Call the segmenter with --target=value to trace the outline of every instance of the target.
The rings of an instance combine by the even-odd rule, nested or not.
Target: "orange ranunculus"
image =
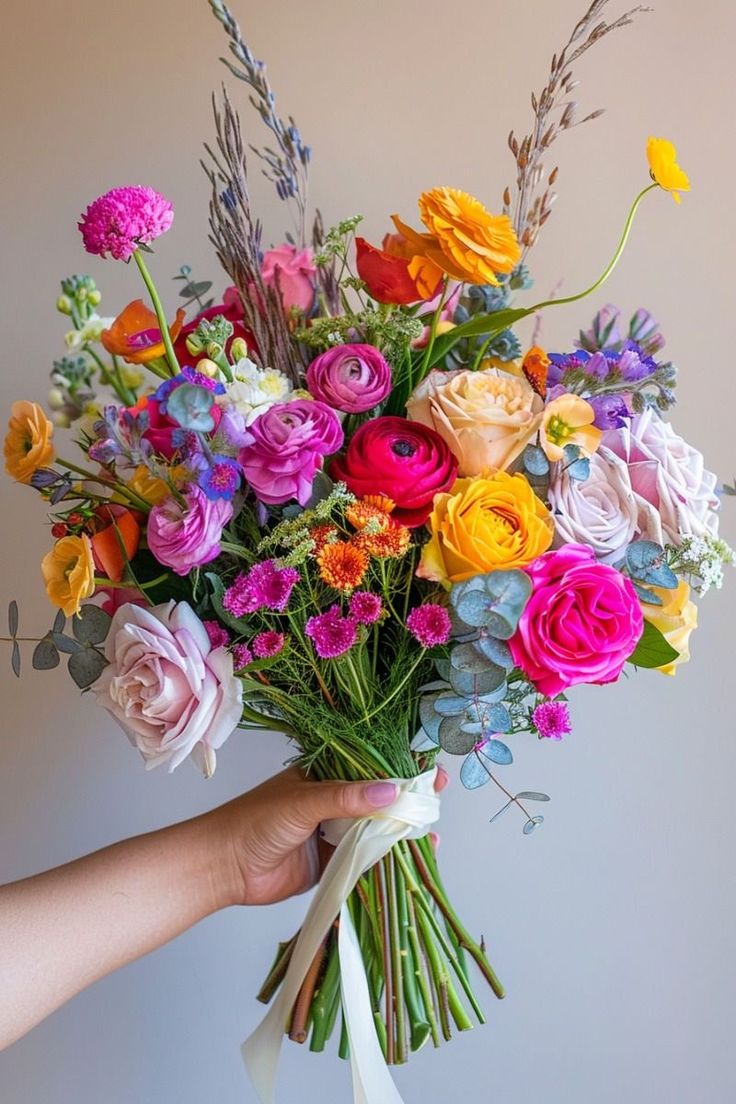
[[[595,418],[595,411],[589,402],[573,394],[566,393],[548,403],[545,409],[540,430],[540,442],[548,459],[554,462],[563,459],[565,446],[571,444],[579,446],[585,454],[590,455],[597,451],[602,438],[602,431],[593,425]]]
[[[419,233],[405,224],[394,214],[393,223],[414,254],[409,264],[409,275],[421,286],[435,286],[444,274],[467,283],[499,285],[498,274],[511,272],[520,259],[521,250],[510,219],[505,215],[493,215],[475,198],[460,190],[444,187],[422,193],[419,200],[420,216],[429,233]]]
[[[93,557],[90,540],[85,534],[78,536],[66,536],[57,541],[52,550],[44,557],[41,567],[48,597],[53,604],[63,610],[67,618],[78,613],[82,600],[92,596],[95,590]]]
[[[102,331],[101,341],[107,352],[121,357],[130,363],[143,364],[165,355],[165,347],[162,339],[157,316],[144,304],[143,300],[138,299],[128,304],[114,321],[110,328]],[[182,328],[186,312],[183,307],[176,311],[176,318],[169,328],[169,332],[172,342],[176,340]]]
[[[139,545],[141,528],[138,519],[133,512],[125,506],[113,504],[99,506],[95,512],[99,528],[90,539],[95,566],[104,572],[107,577],[114,582],[120,582],[123,577],[127,563],[136,553]]]
[[[551,515],[523,475],[498,472],[492,475],[458,479],[450,492],[437,494],[428,523],[432,537],[423,547],[417,576],[440,583],[449,589],[450,585],[496,569],[522,568],[549,549],[554,536],[554,523]]]
[[[53,426],[38,404],[24,400],[13,403],[7,433],[4,444],[5,468],[9,475],[20,483],[29,484],[36,471],[54,462]]]
[[[436,292],[441,274],[428,294],[425,294],[426,288],[421,289],[409,273],[410,261],[406,257],[385,248],[388,238],[397,237],[393,234],[384,239],[384,250],[379,249],[360,237],[356,238],[356,265],[359,277],[365,284],[371,296],[380,303],[406,305],[432,298]]]

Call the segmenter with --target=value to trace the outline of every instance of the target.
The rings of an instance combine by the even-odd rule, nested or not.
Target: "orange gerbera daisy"
[[[142,364],[166,355],[157,317],[140,299],[128,304],[108,329],[102,330],[101,341],[105,349],[113,355],[119,356],[131,363]],[[186,312],[183,307],[176,311],[176,318],[169,328],[169,332],[172,343],[177,339],[182,328]]]
[[[363,550],[370,556],[380,559],[387,559],[398,558],[405,554],[410,544],[411,532],[406,526],[391,524],[379,532],[361,531],[353,540],[353,544]]]
[[[338,531],[334,525],[328,524],[324,524],[312,527],[309,531],[309,535],[314,543],[313,554],[316,558],[326,545],[333,542],[337,535]]]
[[[353,542],[335,541],[324,545],[317,558],[320,570],[320,578],[328,585],[339,591],[351,591],[362,583],[369,566],[369,556],[367,551]]]
[[[390,515],[395,506],[394,502],[386,496],[378,495],[370,495],[358,499],[345,510],[345,519],[357,530],[363,530],[369,527],[374,531],[379,531],[388,527]]]

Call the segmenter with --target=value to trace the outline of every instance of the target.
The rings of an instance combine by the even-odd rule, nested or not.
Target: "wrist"
[[[245,904],[246,892],[241,864],[239,860],[232,823],[233,819],[231,806],[235,803],[231,802],[208,813],[197,819],[201,822],[207,881],[211,903],[211,913],[227,907]]]

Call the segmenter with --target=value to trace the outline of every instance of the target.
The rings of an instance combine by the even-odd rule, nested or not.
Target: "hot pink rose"
[[[284,308],[288,310],[295,306],[305,313],[310,311],[314,301],[316,268],[313,262],[311,249],[298,250],[293,244],[285,243],[264,253],[261,269],[262,277],[266,285],[275,288],[278,283]]]
[[[182,576],[186,575],[194,568],[210,562],[219,555],[222,530],[232,518],[233,510],[231,502],[220,498],[211,501],[199,486],[193,484],[184,495],[186,505],[182,505],[177,499],[170,497],[153,506],[148,516],[147,537],[149,549],[158,561]]]
[[[643,629],[643,619],[640,604],[631,582],[616,569],[597,562],[593,550],[583,545],[569,544],[559,550],[545,553],[525,568],[532,581],[533,590],[520,619],[516,633],[509,642],[514,661],[524,671],[540,693],[553,697],[576,683],[600,684],[615,681],[640,639]]]
[[[321,468],[324,457],[337,452],[343,443],[343,431],[337,416],[332,409],[321,402],[301,399],[272,406],[257,418],[247,429],[247,444],[240,450],[239,459],[246,479],[262,502],[270,504],[281,504],[294,498],[304,506],[310,498],[315,473]]]
[[[359,413],[371,410],[386,398],[391,389],[391,369],[381,352],[370,344],[356,343],[336,346],[319,355],[310,364],[307,370],[306,379],[309,390],[315,398],[342,412]]]
[[[224,743],[242,717],[242,684],[233,674],[233,658],[224,646],[213,648],[204,626],[187,603],[172,601],[152,608],[124,605],[113,616],[105,647],[108,665],[92,688],[99,702],[113,715],[145,760],[147,770],[168,761],[170,772],[190,755],[208,778],[215,770],[217,749]]]

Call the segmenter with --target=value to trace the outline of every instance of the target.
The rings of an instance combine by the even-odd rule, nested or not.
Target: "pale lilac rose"
[[[391,369],[380,351],[370,344],[356,343],[336,346],[319,355],[309,364],[306,375],[307,386],[313,397],[342,412],[349,413],[361,413],[373,409],[387,397],[391,390]]]
[[[152,508],[148,516],[146,535],[149,549],[158,561],[180,575],[185,576],[194,568],[210,562],[220,554],[220,543],[223,530],[233,516],[232,502],[222,498],[210,499],[199,486],[191,485],[184,495],[185,505],[172,497],[167,498]]]
[[[105,646],[108,665],[92,688],[98,701],[113,715],[144,759],[147,770],[166,762],[170,772],[189,756],[208,778],[216,767],[216,751],[237,727],[242,715],[242,683],[234,676],[232,654],[223,646],[214,647],[202,622],[187,603],[173,601],[151,608],[128,605],[120,606],[112,620]]]
[[[247,444],[240,450],[239,458],[245,477],[261,501],[267,504],[281,504],[295,497],[300,505],[306,505],[311,495],[313,480],[325,457],[337,452],[343,443],[344,435],[338,417],[332,409],[318,401],[298,399],[291,402],[274,405],[256,419],[249,428]]]
[[[677,434],[669,423],[661,418],[649,407],[633,419],[629,426],[609,431],[604,435],[602,444],[624,460],[628,467],[632,489],[642,502],[652,507],[641,527],[641,536],[663,545],[667,543],[679,545],[684,536],[716,535],[718,527],[718,499],[716,493],[717,477],[705,468],[703,455]]]
[[[589,546],[598,560],[606,564],[614,564],[622,559],[629,544],[638,533],[640,521],[640,506],[632,489],[627,464],[604,446],[589,458],[590,472],[586,480],[573,479],[563,464],[557,464],[549,486],[548,499],[556,527],[555,548],[567,543],[575,543]]]
[[[306,314],[310,311],[314,302],[316,269],[310,248],[299,250],[293,244],[285,243],[264,253],[261,269],[261,275],[266,286],[279,288],[283,305],[288,312],[294,306]]]

